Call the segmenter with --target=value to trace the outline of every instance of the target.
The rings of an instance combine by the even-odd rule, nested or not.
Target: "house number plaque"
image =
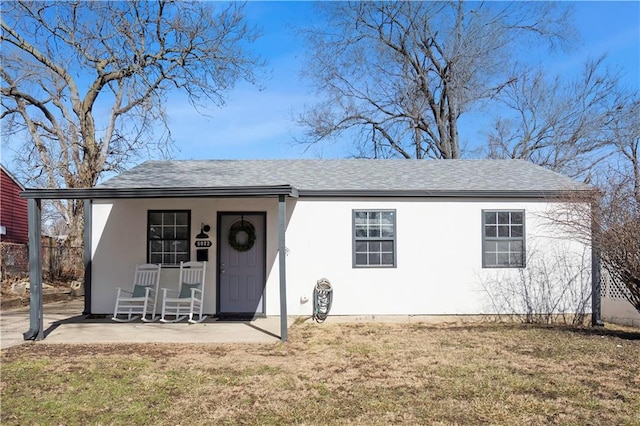
[[[207,248],[212,246],[212,242],[208,240],[204,240],[206,241],[196,241],[195,243],[195,247],[197,247],[201,248],[205,247]]]

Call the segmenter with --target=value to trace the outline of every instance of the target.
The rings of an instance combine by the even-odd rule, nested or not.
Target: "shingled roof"
[[[159,188],[248,187],[288,185],[297,189],[301,193],[348,191],[418,191],[447,192],[502,191],[506,192],[539,191],[573,191],[590,190],[594,188],[523,160],[394,160],[340,159],[336,160],[202,160],[148,161],[109,180],[98,187],[115,189],[134,188]]]
[[[562,196],[579,191],[596,191],[592,187],[523,160],[409,160],[336,159],[332,160],[193,160],[147,161],[93,188],[79,189],[28,189],[21,195],[26,198],[74,198],[78,199],[115,198],[199,197],[298,196],[421,197],[533,197],[540,198]]]

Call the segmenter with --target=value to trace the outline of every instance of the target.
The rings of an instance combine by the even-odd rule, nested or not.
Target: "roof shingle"
[[[122,189],[129,188],[188,188],[245,187],[289,185],[301,191],[418,191],[451,192],[495,191],[514,192],[539,191],[573,191],[594,190],[592,187],[523,160],[404,160],[338,159],[334,160],[193,160],[147,161],[101,184],[98,188]]]

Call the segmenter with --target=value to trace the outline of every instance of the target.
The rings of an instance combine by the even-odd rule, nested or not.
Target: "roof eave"
[[[278,185],[276,186],[241,187],[213,187],[137,188],[88,188],[66,189],[27,189],[21,192],[20,197],[28,199],[117,199],[150,198],[226,198],[249,197],[270,197],[282,195],[290,197],[358,198],[482,198],[549,199],[575,199],[577,194],[593,196],[599,194],[596,189],[544,190],[365,190],[300,190],[290,185]]]
[[[568,199],[575,198],[577,194],[597,194],[598,191],[594,189],[573,189],[569,190],[400,190],[299,190],[299,197],[325,197],[329,198],[356,197],[418,198],[422,197],[431,198],[524,198],[548,199],[552,198],[561,199]]]
[[[155,188],[85,188],[63,189],[27,189],[19,194],[22,198],[33,199],[114,199],[137,198],[220,198],[243,197],[269,197],[283,195],[291,197],[298,197],[297,189],[289,185],[278,185],[276,186],[241,187],[189,187]]]

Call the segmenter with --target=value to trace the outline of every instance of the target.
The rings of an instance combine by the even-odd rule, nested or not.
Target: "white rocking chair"
[[[163,304],[160,322],[178,322],[188,317],[188,323],[200,323],[208,317],[203,316],[203,308],[206,262],[181,262],[179,277],[179,284],[178,291],[170,290],[163,287]],[[171,316],[175,318],[171,320],[166,319],[166,316]],[[170,297],[169,293],[177,295],[177,297]],[[194,315],[198,316],[197,320],[194,319]]]
[[[156,308],[161,267],[159,264],[142,264],[136,266],[132,289],[128,290],[118,287],[115,308],[112,320],[119,322],[129,322],[141,317],[142,321],[149,322],[154,321],[158,317],[155,313]],[[123,315],[127,318],[120,318],[119,315]],[[152,317],[147,319],[148,314]]]

